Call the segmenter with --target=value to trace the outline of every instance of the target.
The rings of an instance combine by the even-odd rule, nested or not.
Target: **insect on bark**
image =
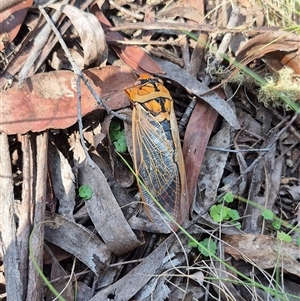
[[[181,225],[187,216],[189,209],[188,193],[187,189],[185,168],[176,118],[173,106],[173,99],[161,80],[146,74],[142,74],[134,86],[124,89],[132,105],[132,122],[134,161],[134,167],[137,175],[145,185],[149,191],[171,216]],[[144,202],[146,211],[151,221],[153,221],[153,215],[157,214],[153,207],[156,207],[149,193],[138,183],[139,189]],[[177,230],[177,226],[173,223],[171,223],[172,230]]]

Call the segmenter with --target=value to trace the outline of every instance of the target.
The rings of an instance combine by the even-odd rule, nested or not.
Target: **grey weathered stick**
[[[22,84],[27,77],[30,70],[34,65],[41,51],[48,39],[51,32],[51,27],[47,24],[45,24],[45,25],[41,30],[34,40],[34,47],[28,56],[25,63],[20,71],[18,76],[19,80],[19,85],[23,85]],[[52,18],[53,22],[55,22],[58,20],[62,13],[57,11],[53,13]],[[69,2],[69,0],[62,0],[65,4]]]
[[[34,154],[36,157],[36,167],[34,171],[33,175],[35,179],[35,188],[33,200],[34,200],[33,223],[33,227],[37,226],[41,222],[45,220],[46,192],[47,164],[48,152],[48,132],[45,132],[36,136],[36,154]],[[28,283],[27,296],[26,301],[38,300],[42,299],[43,284],[40,276],[34,266],[31,260],[29,264]],[[41,268],[43,263],[43,255],[44,233],[44,229],[43,225],[40,225],[38,231],[35,231],[32,237],[32,254]],[[17,300],[22,300],[20,299],[14,299]]]
[[[7,301],[23,300],[22,295],[23,287],[20,274],[19,265],[19,256],[17,248],[16,235],[16,227],[14,213],[14,199],[12,175],[11,162],[7,135],[3,133],[0,133],[0,149],[1,147],[0,156],[0,203],[1,221],[0,219],[2,233],[1,234],[2,246],[4,257],[4,264],[6,284]]]
[[[111,110],[102,100],[99,96],[94,90],[88,80],[80,69],[75,62],[67,46],[61,36],[61,35],[48,15],[43,7],[39,6],[39,9],[45,18],[47,22],[50,26],[54,33],[57,37],[61,46],[64,51],[66,56],[71,64],[75,74],[79,76],[87,87],[95,99],[98,104],[104,107],[108,114],[111,114],[118,118],[125,121],[124,116],[123,116]]]

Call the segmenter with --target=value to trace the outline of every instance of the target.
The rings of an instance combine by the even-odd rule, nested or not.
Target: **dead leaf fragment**
[[[84,63],[87,67],[92,63],[97,60],[101,62],[106,61],[108,53],[106,41],[104,32],[99,21],[93,14],[84,12],[72,5],[60,4],[53,4],[48,7],[50,7],[66,14],[71,21],[78,33],[80,37],[82,43],[82,47],[84,52]]]
[[[33,3],[33,0],[27,0],[10,7],[9,7],[4,11],[0,8],[1,13],[0,14],[0,51],[5,48],[5,43],[11,43],[17,35],[22,24],[28,11],[29,7],[31,7]],[[2,7],[2,2],[1,5]]]
[[[13,87],[1,93],[0,127],[0,131],[10,134],[22,134],[30,131],[35,132],[39,132],[49,128],[58,129],[67,128],[75,123],[77,119],[77,97],[76,80],[74,74],[69,71],[56,71],[52,72],[44,73],[34,75],[26,80],[20,89],[15,83]],[[134,83],[136,79],[128,67],[116,67],[110,66],[100,70],[96,68],[84,71],[95,91],[111,109],[116,110],[129,106],[129,102],[124,92],[124,88]],[[90,92],[85,85],[81,82],[81,111],[83,116],[96,109],[102,109],[102,107],[97,105],[95,100]]]
[[[89,185],[93,191],[92,197],[86,203],[87,210],[92,221],[97,231],[108,247],[114,254],[121,255],[134,249],[143,244],[143,242],[138,239],[128,224],[110,188],[106,178],[99,167],[96,164],[94,168],[89,166],[87,162],[85,161],[79,164],[79,185]]]
[[[208,93],[211,90],[205,85],[192,76],[183,69],[172,63],[158,58],[153,58],[156,63],[167,73],[159,76],[165,78],[166,78],[178,83],[183,87],[190,93],[200,97],[218,112],[230,125],[236,129],[240,129],[240,125],[234,112],[228,103],[226,102],[214,92]]]
[[[213,108],[203,101],[198,101],[194,110],[190,118],[185,134],[183,146],[183,151],[185,158],[185,166],[188,182],[189,199],[193,201],[194,193],[199,176],[200,170],[208,142],[215,122],[218,114]]]
[[[285,66],[291,68],[295,74],[300,74],[300,49],[299,47],[300,43],[300,39],[299,35],[282,31],[276,31],[272,32],[267,32],[260,34],[253,38],[249,40],[237,54],[236,60],[244,63],[242,64],[247,64],[258,58],[262,58],[266,59],[266,63],[270,62],[269,63],[270,67],[278,72],[282,66]]]
[[[170,236],[147,257],[143,259],[143,260],[140,264],[119,280],[115,282],[111,285],[101,291],[93,297],[90,301],[109,300],[109,296],[116,296],[118,297],[113,299],[120,301],[124,301],[131,300],[131,297],[135,295],[153,276],[158,268],[162,265],[165,257],[165,252],[170,246],[174,239],[174,236]]]
[[[100,271],[104,270],[110,261],[111,257],[111,253],[103,242],[91,232],[82,226],[73,222],[68,219],[57,214],[54,214],[54,219],[52,219],[52,215],[46,212],[46,220],[48,221],[45,225],[45,239],[72,254],[88,266],[95,274],[99,275]]]
[[[225,243],[225,252],[237,259],[241,259],[254,262],[259,267],[263,269],[268,269],[281,266],[283,270],[300,277],[300,266],[299,259],[300,246],[290,243],[282,242],[275,238],[267,235],[243,234],[237,235],[226,235],[222,237]]]
[[[60,215],[67,217],[71,220],[74,220],[73,216],[73,212],[75,207],[75,200],[76,196],[75,187],[75,177],[72,171],[72,169],[66,158],[63,155],[58,149],[57,147],[50,143],[49,143],[48,147],[49,157],[49,168],[51,171],[53,186],[56,198],[59,200],[59,206],[58,211]]]
[[[144,73],[159,74],[164,73],[158,64],[152,60],[150,56],[141,48],[136,46],[118,45],[120,46],[111,46],[112,48],[119,57],[138,74]],[[97,5],[93,5],[92,11],[100,21],[104,29],[111,27],[111,24],[101,11],[97,7]],[[117,32],[108,31],[106,34],[106,39],[108,43],[118,40],[125,40],[125,38]]]

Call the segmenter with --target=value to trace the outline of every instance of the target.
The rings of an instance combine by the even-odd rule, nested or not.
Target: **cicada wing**
[[[144,201],[149,207],[146,212],[150,212],[150,218],[154,211],[151,207],[155,206],[150,194],[153,196],[176,221],[177,223],[182,224],[188,212],[189,207],[185,172],[176,119],[173,109],[171,120],[158,121],[154,116],[150,114],[140,105],[136,104],[133,109],[133,137],[134,159],[135,170],[137,174],[148,189],[147,192],[140,184],[139,187]],[[173,223],[172,227],[175,231],[177,228]]]

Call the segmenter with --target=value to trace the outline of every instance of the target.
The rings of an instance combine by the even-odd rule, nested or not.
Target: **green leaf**
[[[223,198],[223,200],[227,203],[232,203],[234,200],[234,195],[230,192],[229,192],[225,194]]]
[[[296,241],[296,243],[299,247],[300,245],[300,237],[299,235]]]
[[[274,216],[274,214],[271,210],[265,209],[262,211],[262,216],[267,220],[273,220]]]
[[[113,120],[112,120],[110,124],[110,132],[112,132],[112,134],[113,134],[120,131],[121,130],[121,126],[120,123]]]
[[[292,237],[289,235],[283,232],[277,232],[277,238],[280,240],[287,242],[292,242]]]
[[[92,196],[93,192],[91,187],[87,185],[81,185],[83,186],[79,187],[79,196],[85,200],[89,200]]]
[[[231,209],[228,213],[228,215],[231,219],[236,220],[240,219],[240,217],[238,211],[234,209]]]
[[[123,153],[127,151],[127,146],[125,134],[124,128],[122,131],[121,127],[120,122],[113,120],[112,120],[110,124],[109,132],[110,138],[113,143],[115,147],[118,152]]]
[[[194,241],[190,240],[189,239],[188,246],[193,247],[197,247],[198,243]]]
[[[273,222],[272,220],[272,225],[274,229],[279,230],[280,230],[281,226],[281,222],[278,220],[274,220]]]
[[[239,221],[238,223],[234,223],[237,229],[241,230],[242,228],[241,224]]]
[[[123,153],[127,151],[127,142],[126,144],[125,136],[121,137],[117,140],[113,142],[113,143],[115,147],[118,152]]]
[[[219,205],[213,205],[210,210],[210,214],[214,221],[219,222],[221,222],[225,220],[228,220],[229,218],[228,214],[231,209],[221,204]]]
[[[205,256],[209,256],[214,255],[216,254],[217,246],[216,242],[209,238],[207,238],[200,242],[199,241],[198,248],[199,252],[203,254]]]

